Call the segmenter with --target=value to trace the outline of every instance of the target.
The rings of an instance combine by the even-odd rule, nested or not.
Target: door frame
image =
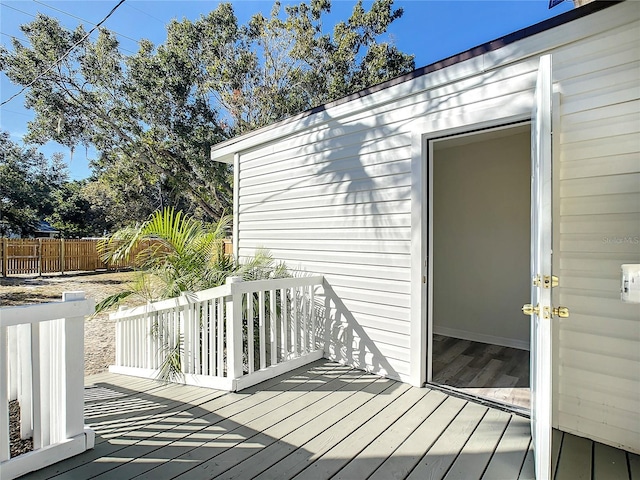
[[[531,121],[531,104],[525,104],[517,107],[516,111],[487,119],[486,111],[471,112],[463,118],[459,117],[452,120],[449,125],[440,127],[424,120],[418,120],[411,125],[411,167],[412,175],[411,198],[411,288],[410,359],[410,384],[420,387],[431,381],[432,369],[431,359],[433,322],[431,306],[433,302],[431,285],[428,279],[432,278],[433,268],[428,259],[433,257],[433,244],[431,236],[433,215],[431,198],[432,194],[433,168],[433,141],[446,137],[469,135],[485,130],[504,128]]]
[[[429,168],[428,169],[428,210],[429,220],[426,234],[428,238],[428,259],[434,259],[438,252],[434,253],[433,237],[434,229],[433,222],[434,212],[433,189],[435,177],[434,169],[435,156],[433,147],[434,143],[451,139],[469,137],[486,133],[507,130],[525,125],[531,127],[531,119],[471,131],[463,133],[428,139],[427,144]],[[427,373],[426,384],[433,384],[432,378],[433,376],[432,367],[433,353],[433,320],[434,300],[433,302],[434,281],[429,279],[434,279],[433,270],[433,261],[429,263],[429,270],[427,278],[427,316],[428,320],[427,325]],[[530,157],[530,146],[526,156]],[[527,207],[527,214],[529,214],[531,206]],[[529,278],[529,272],[525,272],[525,276]],[[524,296],[523,301],[528,300]],[[523,321],[528,320],[524,316]]]

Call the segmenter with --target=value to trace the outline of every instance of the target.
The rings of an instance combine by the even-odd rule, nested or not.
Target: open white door
[[[551,127],[552,90],[551,71],[551,55],[544,55],[540,60],[535,95],[535,102],[532,115],[532,141],[531,236],[531,271],[532,275],[531,304],[525,313],[531,313],[531,423],[535,462],[536,479],[541,480],[549,480],[551,471],[551,383],[551,326],[552,308],[551,304],[552,270],[552,204],[551,162],[552,152]]]

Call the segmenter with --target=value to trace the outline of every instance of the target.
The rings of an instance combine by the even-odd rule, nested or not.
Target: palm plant
[[[129,289],[106,298],[96,306],[96,313],[117,305],[127,298],[137,296],[147,302],[176,297],[186,292],[194,292],[222,285],[229,276],[241,276],[245,281],[289,276],[284,263],[276,263],[268,251],[259,250],[254,257],[240,264],[231,256],[225,255],[223,241],[231,221],[229,216],[223,217],[217,222],[208,226],[171,208],[166,208],[156,212],[144,223],[119,230],[98,245],[103,261],[116,263],[122,260],[130,260],[133,255],[140,268],[138,279]],[[180,355],[183,342],[179,336],[162,347],[161,354],[163,358],[159,377],[165,380],[175,380],[181,377]],[[156,330],[149,333],[165,339],[164,334]]]
[[[103,259],[108,262],[117,262],[121,260],[129,260],[133,255],[140,266],[143,279],[129,291],[120,293],[116,296],[107,298],[100,307],[105,308],[119,302],[130,295],[137,294],[149,301],[178,296],[183,292],[201,290],[222,284],[233,271],[233,260],[224,254],[223,241],[232,218],[223,216],[217,223],[206,225],[171,208],[165,208],[152,214],[145,223],[119,230],[107,239],[99,243],[98,248]]]

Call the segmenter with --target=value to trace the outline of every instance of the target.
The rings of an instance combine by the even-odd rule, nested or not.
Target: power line
[[[88,21],[64,11],[50,6],[38,1],[32,0],[36,3],[39,3],[43,5],[53,9],[89,24],[95,26],[97,25]],[[33,14],[6,4],[1,5],[23,14],[29,16],[33,18],[37,18],[37,16]],[[119,33],[113,30],[109,29],[113,34],[135,41],[136,43],[139,41],[132,38]],[[119,48],[123,51],[132,54],[137,53],[121,47]],[[70,33],[71,31],[61,25],[61,29],[62,28]],[[11,37],[19,40],[21,40],[16,37]],[[10,36],[2,32],[3,35]]]
[[[32,0],[36,3],[42,5],[46,7],[64,14],[93,26],[97,26],[94,23],[70,13],[58,8],[45,3],[38,0]],[[116,35],[127,39],[132,41],[138,44],[138,40],[120,33],[114,31],[110,29]]]
[[[34,117],[33,116],[32,114],[28,114],[23,112],[19,112],[11,110],[4,109],[1,111],[8,113],[30,117]]]
[[[116,11],[126,0],[120,0],[118,4],[97,24],[81,39],[71,47],[58,59],[43,72],[40,74],[27,85],[23,87],[20,91],[13,95],[8,99],[0,103],[1,106],[6,104],[23,93],[26,89],[30,87],[63,60],[79,45],[83,42]]]
[[[27,41],[26,39],[22,39],[5,33],[4,32],[0,32],[0,34],[10,38],[20,43]]]
[[[161,20],[145,11],[133,6],[130,2],[129,4],[126,5],[127,7],[135,10],[159,22],[164,25],[166,25],[166,22],[162,20]]]

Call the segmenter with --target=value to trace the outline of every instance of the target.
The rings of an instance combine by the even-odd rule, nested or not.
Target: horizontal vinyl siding
[[[409,327],[410,285],[408,281],[410,265],[410,188],[411,184],[410,139],[404,122],[390,118],[390,125],[372,124],[370,117],[357,118],[322,126],[243,153],[240,158],[238,218],[238,243],[240,256],[252,256],[258,248],[267,248],[275,258],[286,262],[290,269],[323,274],[327,283],[324,309],[330,320],[326,350],[333,359],[402,380],[409,377]]]
[[[560,279],[556,303],[570,308],[571,315],[566,319],[556,319],[555,354],[556,362],[555,427],[640,453],[640,307],[620,301],[620,265],[624,263],[640,263],[640,50],[640,23],[635,22],[554,51],[554,78],[561,90],[561,124],[553,130],[559,135],[560,152],[554,156],[554,173],[559,184],[554,232],[556,248],[554,271]]]

